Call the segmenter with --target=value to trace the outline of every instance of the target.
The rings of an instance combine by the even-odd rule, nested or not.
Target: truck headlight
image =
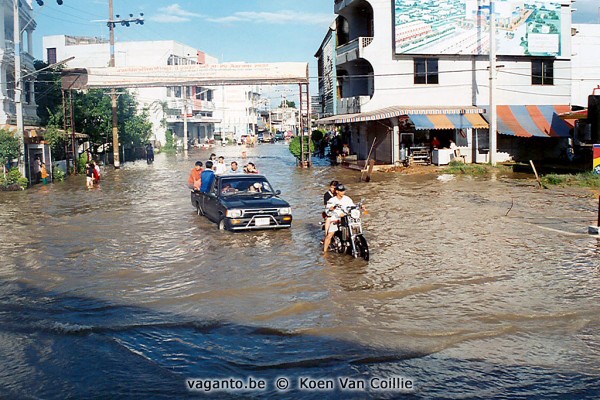
[[[230,218],[240,218],[242,215],[242,210],[232,209],[234,210],[227,210],[226,212],[226,216]]]
[[[289,207],[279,208],[279,214],[282,215],[290,215],[291,213],[291,208]]]

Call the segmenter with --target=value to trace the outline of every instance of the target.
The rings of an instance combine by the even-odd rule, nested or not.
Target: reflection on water
[[[248,149],[248,160],[241,160],[241,147],[217,148],[229,161],[254,162],[293,207],[294,222],[291,230],[231,233],[219,231],[215,224],[195,214],[185,182],[195,160],[207,160],[208,152],[190,152],[187,157],[159,154],[154,164],[128,163],[120,170],[106,170],[100,188],[85,190],[84,176],[18,193],[0,193],[0,358],[7,361],[0,370],[0,397],[96,397],[101,393],[114,397],[185,397],[184,380],[191,377],[276,376],[409,376],[417,382],[416,398],[446,397],[543,398],[578,393],[577,398],[594,398],[600,392],[599,239],[586,235],[587,225],[594,223],[597,201],[582,191],[540,189],[514,176],[498,176],[494,181],[461,177],[446,179],[431,175],[376,174],[372,183],[358,183],[358,173],[320,163],[308,170],[297,169],[285,145],[275,144]],[[370,212],[364,223],[371,250],[370,263],[335,254],[321,255],[319,220],[322,196],[331,178],[345,182],[354,201],[364,198]],[[287,396],[323,398],[334,394],[291,391]],[[270,398],[279,394],[272,388],[260,395]],[[344,393],[344,397],[364,398],[364,393]],[[376,397],[395,397],[396,393],[370,393]]]

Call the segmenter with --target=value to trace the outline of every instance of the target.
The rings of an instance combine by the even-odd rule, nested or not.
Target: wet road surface
[[[318,160],[313,169],[299,169],[283,143],[248,148],[248,161],[253,161],[293,207],[294,223],[290,230],[235,233],[219,231],[215,224],[195,214],[185,182],[196,159],[205,161],[211,151],[190,152],[188,156],[157,154],[155,164],[126,163],[120,171],[106,170],[99,188],[86,190],[84,176],[18,193],[0,194],[0,398],[178,398],[203,394],[186,389],[186,378],[256,377],[268,380],[265,391],[221,392],[217,397],[308,398],[395,398],[404,392],[390,391],[309,391],[298,388],[298,377],[386,379],[395,376],[413,379],[416,389],[407,395],[414,398],[598,398],[600,394],[600,240],[585,233],[597,216],[597,200],[583,189],[537,190],[533,182],[514,175],[483,178],[377,173],[371,183],[358,183],[359,174]],[[338,254],[323,255],[319,244],[322,195],[331,179],[343,181],[355,202],[363,197],[370,212],[364,221],[371,252],[369,263]],[[231,146],[212,150],[242,164],[241,147]],[[280,392],[273,386],[276,377],[290,377],[290,391]]]

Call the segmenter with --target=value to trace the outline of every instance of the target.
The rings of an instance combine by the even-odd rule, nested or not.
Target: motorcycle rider
[[[336,192],[334,197],[333,197],[327,202],[326,211],[330,216],[327,219],[325,225],[325,231],[326,235],[324,241],[324,252],[328,251],[331,240],[338,229],[336,222],[339,222],[346,214],[347,208],[355,205],[351,198],[345,195],[346,188],[343,184],[339,183],[335,189]]]

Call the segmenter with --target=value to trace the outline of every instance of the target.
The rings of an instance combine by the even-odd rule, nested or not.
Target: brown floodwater
[[[375,173],[370,183],[359,182],[360,173],[319,161],[310,169],[298,169],[284,144],[269,144],[246,150],[251,160],[292,205],[294,221],[290,230],[237,233],[219,231],[215,224],[195,214],[185,182],[195,161],[208,159],[209,151],[175,155],[157,154],[155,164],[127,163],[119,170],[105,169],[100,186],[89,191],[82,176],[16,193],[0,193],[0,359],[0,398],[131,397],[165,398],[189,395],[183,381],[191,377],[261,376],[270,379],[280,376],[401,376],[413,378],[417,386],[414,397],[558,398],[575,394],[577,398],[596,398],[600,390],[600,238],[586,234],[588,225],[596,223],[598,199],[585,189],[538,189],[531,178],[511,174],[477,178],[436,173],[414,175]],[[319,222],[323,195],[331,178],[343,182],[354,201],[364,199],[369,212],[363,221],[372,259],[368,262],[337,254],[321,254]],[[212,150],[230,161],[242,161],[240,147],[229,146]],[[306,392],[294,387],[289,396],[322,398],[339,394]],[[280,393],[271,388],[265,392],[249,396],[277,397]],[[352,391],[343,397],[365,397],[365,393]],[[396,396],[385,391],[376,396]]]

